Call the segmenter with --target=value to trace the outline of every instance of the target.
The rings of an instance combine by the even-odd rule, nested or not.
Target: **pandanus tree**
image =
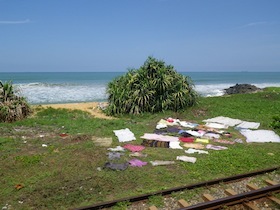
[[[111,115],[128,113],[133,114],[139,114],[145,112],[159,112],[169,110],[177,111],[193,105],[196,103],[198,95],[194,89],[194,85],[190,77],[180,74],[170,65],[165,65],[165,62],[156,59],[152,57],[149,57],[139,69],[132,69],[122,76],[116,78],[108,84],[107,91],[109,104],[106,110],[107,114]]]
[[[24,98],[17,95],[15,89],[14,91],[14,87],[11,82],[7,82],[3,83],[0,80],[0,122],[13,122],[22,119],[26,117],[32,112],[31,108],[27,102]]]

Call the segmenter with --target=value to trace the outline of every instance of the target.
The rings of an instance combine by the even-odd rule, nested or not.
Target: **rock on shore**
[[[233,94],[248,93],[252,93],[257,92],[262,90],[262,89],[255,86],[256,85],[246,84],[237,84],[234,86],[230,87],[226,89],[223,90],[225,90],[225,94],[229,94],[227,95]]]

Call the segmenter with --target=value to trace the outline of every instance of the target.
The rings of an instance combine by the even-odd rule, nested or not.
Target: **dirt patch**
[[[76,143],[86,141],[90,139],[91,137],[88,135],[75,135],[77,136],[72,136],[70,139],[72,140],[70,141]]]
[[[86,102],[84,103],[77,103],[59,104],[53,104],[41,105],[41,107],[45,108],[50,107],[56,109],[63,108],[73,110],[80,110],[85,111],[89,113],[93,116],[97,118],[106,119],[115,119],[112,117],[108,116],[103,112],[101,108],[105,108],[103,107],[106,106],[106,103],[92,102]]]
[[[195,117],[206,116],[208,111],[207,109],[200,109],[196,110],[192,111],[192,112]]]
[[[112,142],[112,138],[105,138],[97,137],[93,136],[92,139],[95,144],[95,145],[100,146],[107,147],[111,146]]]

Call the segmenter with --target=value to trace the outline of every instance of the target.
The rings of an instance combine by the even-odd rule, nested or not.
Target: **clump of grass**
[[[273,129],[280,130],[280,114],[279,116],[275,116],[271,117],[273,118],[273,120],[270,125]]]
[[[113,205],[112,210],[125,210],[129,207],[130,203],[129,201],[124,201],[122,202],[118,202],[114,207]]]
[[[15,159],[16,161],[23,162],[21,163],[25,166],[33,165],[40,162],[42,158],[41,155],[32,155],[30,156],[16,156]]]
[[[164,201],[163,196],[159,195],[156,195],[149,197],[148,203],[150,204],[148,205],[153,205],[158,207],[162,207],[164,205]]]

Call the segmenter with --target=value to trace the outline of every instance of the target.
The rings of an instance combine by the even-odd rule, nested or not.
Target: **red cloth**
[[[175,121],[171,118],[169,118],[165,121],[172,123]]]
[[[133,152],[143,151],[141,150],[145,149],[145,147],[141,145],[137,145],[127,144],[124,146],[124,148],[129,150]]]
[[[194,138],[192,137],[179,137],[179,140],[183,142],[194,142]]]

